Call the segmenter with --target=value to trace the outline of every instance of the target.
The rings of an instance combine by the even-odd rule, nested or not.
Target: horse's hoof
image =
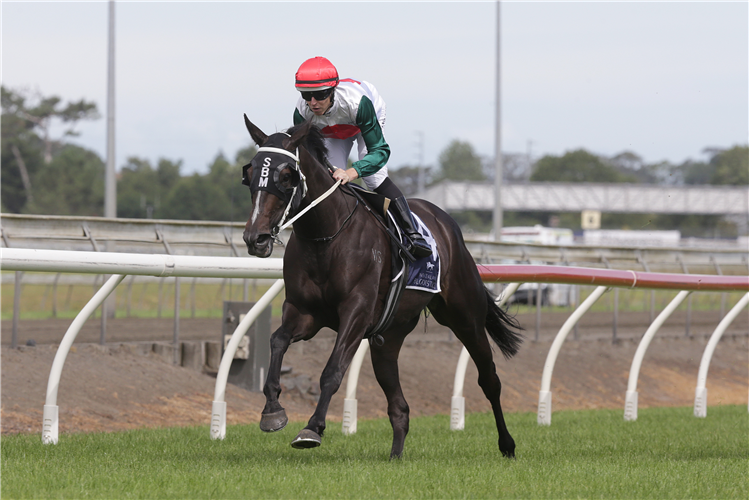
[[[289,423],[284,409],[273,413],[261,414],[260,429],[265,432],[274,432],[283,429]]]
[[[292,447],[298,449],[304,449],[313,448],[317,447],[321,445],[321,439],[320,435],[313,431],[309,429],[302,429],[296,437],[291,444]]]

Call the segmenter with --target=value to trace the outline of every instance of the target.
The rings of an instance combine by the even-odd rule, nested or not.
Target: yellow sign
[[[582,216],[581,223],[582,229],[600,229],[601,217],[601,212],[596,210],[582,210]]]

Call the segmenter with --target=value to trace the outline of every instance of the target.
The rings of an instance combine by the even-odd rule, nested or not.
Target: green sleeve
[[[298,108],[295,108],[293,119],[293,122],[295,126],[300,124],[304,122],[305,120],[304,118],[299,111]]]
[[[363,96],[359,106],[356,119],[356,123],[360,130],[367,148],[367,153],[364,158],[352,164],[352,167],[356,170],[360,177],[367,177],[379,171],[388,161],[390,154],[390,148],[385,140],[372,102],[368,97]]]

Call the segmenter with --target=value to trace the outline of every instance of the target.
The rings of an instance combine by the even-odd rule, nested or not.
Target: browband
[[[262,147],[258,149],[258,153],[263,152],[267,152],[283,154],[293,159],[298,165],[299,161],[296,155],[286,150],[281,148],[269,147]]]

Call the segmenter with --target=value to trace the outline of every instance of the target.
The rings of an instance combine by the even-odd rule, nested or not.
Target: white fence
[[[226,431],[226,413],[225,390],[229,367],[239,342],[257,316],[283,288],[281,259],[232,258],[43,250],[4,248],[0,250],[0,265],[4,270],[112,274],[108,280],[81,311],[68,329],[57,351],[50,374],[45,405],[42,439],[43,443],[58,443],[58,416],[57,395],[62,368],[71,346],[84,322],[128,274],[156,276],[193,277],[267,278],[279,279],[245,317],[233,334],[224,354],[217,377],[211,421],[211,438],[224,439]],[[478,265],[484,282],[512,283],[499,300],[505,301],[521,282],[584,284],[598,287],[573,313],[559,331],[547,356],[539,394],[538,424],[551,425],[551,378],[556,358],[567,335],[577,321],[609,287],[677,289],[681,291],[650,327],[642,339],[632,362],[625,409],[625,420],[637,419],[637,397],[636,386],[641,363],[650,341],[664,321],[685,297],[696,290],[731,291],[749,291],[749,276],[684,275],[570,267],[529,265]],[[749,293],[746,293],[715,330],[704,353],[700,367],[695,396],[695,416],[706,416],[707,392],[705,384],[709,365],[715,346],[729,324],[749,302]],[[360,367],[369,344],[362,342],[349,371],[344,412],[343,432],[349,434],[356,432],[356,388]],[[459,358],[452,401],[451,429],[462,429],[464,425],[463,383],[468,361],[468,352],[464,349]]]

